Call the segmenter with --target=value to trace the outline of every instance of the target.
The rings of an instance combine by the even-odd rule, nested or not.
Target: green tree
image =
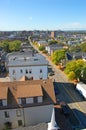
[[[72,71],[68,74],[68,78],[71,80],[75,79],[76,76],[75,75],[74,71]]]
[[[84,80],[86,80],[86,64],[85,64],[82,69],[81,74],[81,78]]]
[[[54,64],[58,64],[61,63],[62,60],[65,59],[65,50],[63,49],[61,50],[56,50],[52,55],[52,60]]]
[[[68,74],[72,71],[74,72],[76,68],[76,61],[74,60],[69,62],[66,64],[66,66],[65,73]]]
[[[71,61],[66,64],[66,67],[65,72],[69,77],[70,79],[71,75],[70,76],[71,72],[75,73],[75,76],[72,77],[75,78],[79,80],[80,80],[82,72],[82,70],[86,69],[84,68],[83,68],[85,64],[86,63],[82,60],[73,60],[75,61]]]
[[[41,45],[41,47],[40,45],[38,49],[41,51],[45,50],[45,46]]]
[[[51,40],[50,42],[49,40],[49,45],[56,44],[58,42],[55,40]]]
[[[3,51],[9,52],[10,51],[9,48],[9,43],[6,39],[5,41],[1,42],[0,46],[5,50]]]
[[[11,41],[4,40],[6,41],[1,42],[0,45],[6,52],[18,51],[20,49],[21,41],[17,40]]]
[[[9,49],[11,52],[14,51],[18,51],[20,49],[21,41],[15,40],[16,41],[9,42]]]

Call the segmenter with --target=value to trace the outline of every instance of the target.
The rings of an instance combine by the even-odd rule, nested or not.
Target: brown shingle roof
[[[44,99],[44,95],[46,98],[47,96],[48,102],[56,103],[56,100],[54,91],[54,87],[52,81],[49,79],[45,80],[34,80],[22,81],[6,82],[0,82],[0,98],[2,99],[7,98],[7,93],[8,87],[9,89],[12,93],[12,95],[16,98],[20,97],[24,97],[25,95],[25,97],[36,96],[43,96]]]
[[[6,87],[4,87],[0,85],[0,99],[7,99],[7,92],[8,88]]]
[[[42,89],[40,85],[30,85],[26,84],[28,85],[18,85],[17,88],[17,96],[18,98],[25,97],[30,97],[43,96]]]

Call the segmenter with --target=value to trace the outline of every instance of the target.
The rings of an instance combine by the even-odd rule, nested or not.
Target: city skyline
[[[86,30],[86,0],[2,0],[4,1],[0,1],[0,31],[8,31],[25,30],[63,30]]]

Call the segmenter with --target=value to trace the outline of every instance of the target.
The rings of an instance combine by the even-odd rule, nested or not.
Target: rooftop
[[[38,54],[33,54],[32,56],[31,52],[17,52],[15,53],[11,53],[7,55],[7,66],[26,66],[30,65],[28,66],[32,65],[36,66],[34,65],[47,65],[48,63],[49,62],[45,59],[46,58],[41,55],[37,53]]]
[[[19,107],[18,104],[18,98],[23,98],[23,97],[27,98],[30,97],[43,96],[43,104],[40,105],[42,105],[48,103],[48,104],[52,104],[56,103],[56,99],[55,97],[53,84],[51,80],[49,79],[45,80],[38,80],[22,81],[6,82],[0,82],[0,99],[7,99],[8,103],[8,106],[6,107],[9,107],[9,100],[10,102],[10,107],[16,106]],[[27,104],[29,107],[31,104],[30,105]]]

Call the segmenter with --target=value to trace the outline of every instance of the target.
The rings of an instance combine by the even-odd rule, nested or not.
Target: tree
[[[66,64],[66,69],[65,69],[65,72],[69,77],[71,79],[71,72],[73,74],[74,72],[75,76],[74,75],[72,79],[75,78],[79,80],[80,80],[82,73],[83,70],[86,69],[86,68],[85,68],[86,66],[85,66],[85,62],[83,60],[73,60],[73,61],[71,61]],[[84,66],[85,66],[85,67]],[[84,67],[84,68],[83,67]],[[86,70],[85,71],[86,71]],[[84,74],[84,73],[83,73]]]
[[[52,55],[52,60],[54,64],[58,64],[61,63],[62,60],[65,59],[65,50],[63,49],[61,50],[56,50]]]
[[[69,62],[66,64],[66,66],[65,73],[68,74],[72,71],[74,72],[76,68],[76,61],[74,60]]]
[[[45,46],[41,45],[41,47],[40,45],[38,49],[41,51],[45,50]]]
[[[68,78],[71,80],[75,79],[75,75],[74,71],[72,71],[68,74]]]
[[[85,64],[82,69],[81,74],[81,79],[86,80],[86,64]]]
[[[4,49],[5,52],[9,52],[10,51],[9,48],[9,42],[6,40],[2,42],[0,46]]]
[[[0,44],[0,46],[7,52],[18,51],[20,49],[21,41],[17,40],[11,41],[6,41],[8,40],[4,41]]]
[[[58,42],[55,40],[51,40],[50,42],[49,40],[49,45],[56,44]]]
[[[18,40],[14,40],[16,41],[9,42],[9,50],[12,51],[18,51],[20,48],[21,42]]]

